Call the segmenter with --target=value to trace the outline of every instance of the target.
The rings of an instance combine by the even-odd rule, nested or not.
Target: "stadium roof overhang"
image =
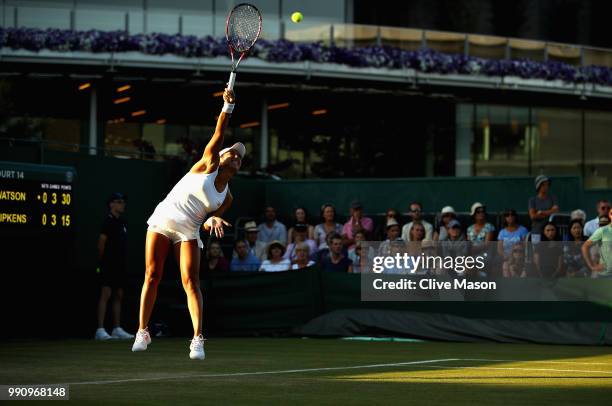
[[[279,63],[253,58],[241,64],[239,73],[251,82],[256,78],[267,86],[303,86],[306,81],[320,80],[354,88],[363,87],[363,83],[378,84],[384,88],[391,88],[408,93],[419,93],[418,89],[425,87],[445,88],[447,92],[459,92],[471,89],[498,90],[575,96],[581,98],[599,98],[612,99],[612,87],[588,83],[569,83],[558,80],[526,79],[514,76],[494,76],[426,73],[409,69],[359,68],[336,64],[311,62]],[[150,55],[138,52],[106,53],[41,51],[37,52],[0,48],[0,75],[20,74],[28,70],[34,72],[59,71],[77,78],[94,78],[111,73],[116,76],[127,75],[124,79],[136,80],[150,77],[152,72],[156,72],[160,80],[183,80],[187,74],[195,81],[219,83],[229,71],[229,59],[225,57],[205,58],[190,58],[173,55]]]

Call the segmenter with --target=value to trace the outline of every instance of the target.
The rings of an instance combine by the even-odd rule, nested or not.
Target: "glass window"
[[[585,186],[588,188],[608,188],[612,187],[612,163],[610,143],[612,139],[612,112],[607,112],[585,111]]]
[[[492,176],[499,175],[508,176],[529,174],[529,150],[528,146],[529,132],[529,109],[525,107],[486,105],[476,105],[474,129],[475,137],[473,147],[475,170],[474,176]]]
[[[533,116],[532,161],[532,174],[545,173],[551,175],[580,175],[582,164],[582,118],[580,110],[545,108],[535,108],[531,111]]]

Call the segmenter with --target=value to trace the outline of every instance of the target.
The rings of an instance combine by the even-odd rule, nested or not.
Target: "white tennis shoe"
[[[191,359],[203,360],[205,359],[204,342],[205,340],[201,334],[199,336],[195,337],[191,340],[190,349],[190,353],[189,355]]]
[[[134,343],[132,349],[133,352],[142,351],[146,351],[147,347],[151,342],[150,333],[149,335],[148,329],[139,329],[136,335]]]

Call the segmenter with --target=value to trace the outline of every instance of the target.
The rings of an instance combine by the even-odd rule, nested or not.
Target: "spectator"
[[[603,221],[600,223],[601,225],[589,238],[582,246],[582,253],[586,263],[593,272],[596,273],[598,278],[612,278],[612,208],[608,208],[608,219],[607,224]],[[594,264],[589,255],[589,249],[594,244],[599,245],[600,255],[599,263]],[[603,215],[601,219],[603,220]]]
[[[362,230],[361,230],[355,233],[355,246],[352,248],[348,250],[348,258],[352,260],[355,268],[356,263],[356,260],[358,260],[358,257],[357,250],[361,251],[361,242],[366,240],[366,236],[364,231]]]
[[[486,207],[482,203],[476,202],[471,207],[470,213],[474,221],[474,224],[470,225],[467,230],[467,240],[474,242],[488,242],[494,240],[495,227],[486,221]]]
[[[401,235],[403,239],[407,241],[409,239],[410,231],[414,223],[420,223],[424,226],[425,232],[425,236],[424,241],[431,241],[433,238],[433,226],[428,222],[423,219],[422,212],[422,204],[419,202],[412,202],[409,207],[409,212],[412,220],[408,223],[403,226]]]
[[[386,212],[385,220],[378,225],[374,234],[374,241],[384,241],[387,237],[387,225],[390,219],[394,219],[399,225],[399,215],[398,211],[390,207]]]
[[[437,241],[443,241],[448,240],[448,225],[451,220],[456,219],[456,214],[454,208],[451,206],[446,206],[441,210],[440,217],[440,224],[438,230],[433,234],[433,239]]]
[[[330,204],[324,204],[321,208],[321,215],[322,223],[318,224],[314,229],[315,241],[318,246],[318,250],[328,249],[327,238],[331,233],[342,233],[342,225],[336,222],[336,211],[334,206]]]
[[[350,216],[349,220],[343,225],[343,236],[345,240],[345,244],[349,249],[353,247],[355,243],[353,234],[360,230],[364,230],[369,237],[373,230],[373,222],[371,218],[363,216],[363,208],[362,203],[356,200],[351,203]]]
[[[587,222],[584,227],[584,236],[589,237],[597,230],[599,226],[599,218],[602,216],[607,216],[609,210],[611,206],[609,200],[602,199],[597,202],[597,207],[596,207],[598,215],[597,217]]]
[[[425,228],[422,224],[418,223],[416,223],[411,227],[410,232],[408,238],[409,236],[409,241],[414,242],[414,241],[419,242],[424,241],[426,233]]]
[[[458,256],[464,256],[468,255],[468,245],[465,241],[465,237],[462,231],[462,227],[459,221],[455,219],[451,219],[448,224],[448,238],[445,240],[438,243],[443,256],[457,257]]]
[[[268,245],[267,252],[268,259],[263,262],[259,270],[265,272],[276,272],[289,270],[291,263],[289,259],[282,258],[285,252],[285,246],[281,241],[275,240]]]
[[[312,252],[312,253],[316,252],[317,247],[315,241],[307,238],[308,228],[308,224],[297,224],[293,227],[294,231],[295,242],[288,245],[287,249],[283,257],[291,261],[295,261],[297,253],[295,252],[297,245],[301,243],[305,243],[309,248],[309,253]]]
[[[528,234],[528,230],[518,223],[518,217],[517,212],[513,209],[508,209],[503,213],[504,221],[504,228],[499,232],[497,240],[498,240],[498,252],[505,258],[510,258],[512,255],[512,249],[513,245],[521,241],[524,241]]]
[[[261,265],[261,261],[251,252],[249,250],[248,246],[248,242],[244,240],[237,240],[234,248],[236,256],[232,260],[230,264],[230,271],[258,271]]]
[[[258,226],[259,235],[258,236],[258,240],[268,244],[272,241],[276,240],[281,242],[285,246],[287,242],[287,231],[285,225],[276,220],[276,210],[271,206],[266,206],[264,214],[264,222]]]
[[[581,248],[586,238],[583,234],[583,221],[579,218],[570,221],[569,227],[570,241],[563,244],[563,263],[565,272],[568,277],[587,277],[589,273],[589,269],[582,256]]]
[[[559,207],[555,196],[549,194],[551,181],[546,175],[539,175],[535,180],[535,186],[537,195],[530,198],[528,204],[529,216],[531,220],[531,231],[532,239],[537,242],[543,231],[544,226],[548,220],[551,214],[559,212]]]
[[[401,240],[400,235],[401,231],[399,223],[393,218],[388,218],[386,226],[386,237],[384,241],[380,244],[379,248],[379,252],[383,255],[388,255],[391,244],[390,243],[394,241]]]
[[[294,212],[294,220],[293,225],[288,231],[287,242],[291,243],[295,242],[293,236],[295,224],[307,224],[307,240],[314,240],[314,227],[308,222],[308,218],[306,209],[302,207],[297,207]]]
[[[562,246],[560,242],[560,235],[555,224],[551,222],[547,222],[543,228],[543,233],[541,236],[541,242],[535,246],[534,261],[535,264],[540,276],[548,279],[562,277],[563,263]]]
[[[518,242],[511,245],[510,255],[505,258],[503,262],[502,269],[504,279],[505,278],[509,278],[526,277],[527,273],[526,270],[527,268],[525,258],[525,249],[522,242]]]
[[[343,239],[341,235],[337,234],[334,234],[329,237],[329,255],[323,257],[320,264],[323,271],[332,272],[337,272],[352,273],[352,261],[343,254]]]
[[[257,226],[255,221],[248,221],[244,226],[246,236],[247,248],[250,254],[256,257],[260,262],[264,261],[267,257],[267,244],[264,242],[259,240],[258,237],[259,230]]]
[[[573,210],[570,214],[570,221],[576,219],[578,219],[582,221],[582,223],[583,227],[586,222],[586,214],[583,210],[579,209],[575,209],[577,210]]]
[[[97,311],[98,327],[95,334],[95,340],[108,340],[112,338],[121,339],[130,339],[135,336],[127,332],[120,326],[121,306],[127,274],[127,223],[123,216],[126,207],[127,197],[121,193],[115,192],[106,201],[108,212],[102,224],[97,246],[98,250],[98,269],[100,284],[100,294]],[[107,304],[112,295],[113,329],[109,335],[103,326],[106,314]]]
[[[208,245],[206,256],[204,261],[205,271],[210,272],[222,272],[229,271],[229,264],[224,256],[219,242],[215,241],[211,241]]]
[[[295,249],[296,256],[291,266],[291,270],[296,270],[301,269],[312,266],[316,263],[308,258],[310,258],[310,249],[309,245],[304,242],[298,242]]]

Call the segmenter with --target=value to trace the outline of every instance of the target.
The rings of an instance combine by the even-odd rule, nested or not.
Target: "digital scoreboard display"
[[[0,230],[3,238],[21,236],[26,235],[34,239],[37,235],[50,233],[62,235],[72,234],[75,226],[74,207],[74,188],[75,170],[70,167],[17,163],[0,161]]]

